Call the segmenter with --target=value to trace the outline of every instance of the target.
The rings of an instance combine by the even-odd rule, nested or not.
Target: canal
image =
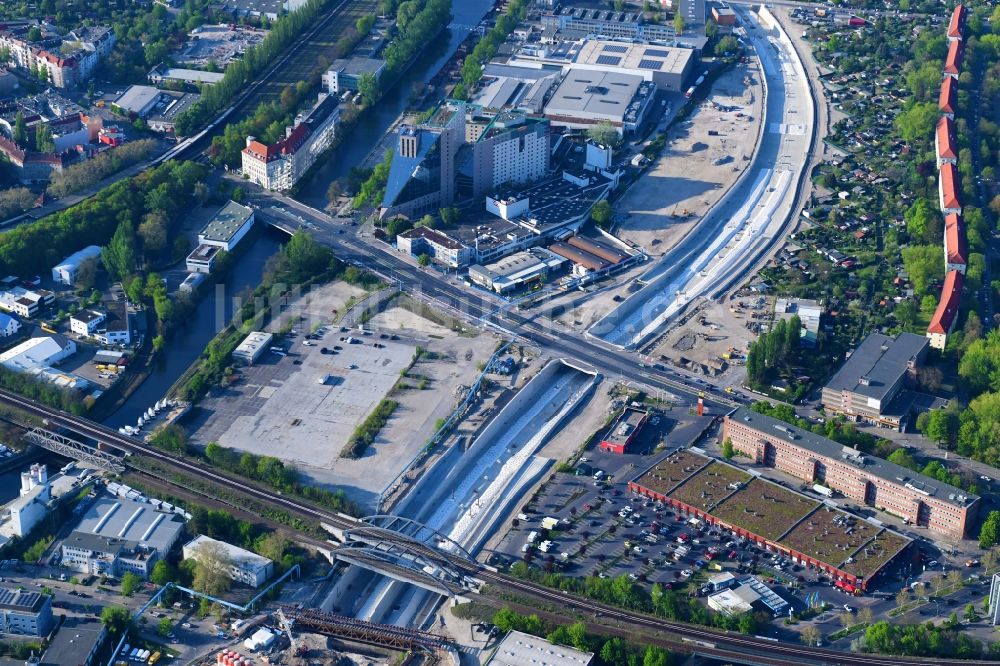
[[[429,82],[447,62],[474,27],[476,27],[493,5],[493,0],[452,0],[452,22],[441,38],[421,53],[417,60],[375,106],[364,113],[351,128],[351,140],[343,142],[320,168],[313,170],[308,180],[302,184],[296,198],[313,207],[322,209],[327,205],[326,192],[332,180],[346,176],[352,167],[362,163],[392,124],[406,108],[415,86]]]
[[[116,429],[127,424],[134,425],[141,415],[163,397],[174,382],[195,362],[211,340],[231,319],[238,296],[247,289],[252,290],[260,284],[267,259],[277,251],[287,235],[263,224],[263,230],[235,263],[227,282],[209,289],[200,302],[193,317],[172,335],[163,353],[159,354],[150,375],[116,412],[105,420],[105,424]]]

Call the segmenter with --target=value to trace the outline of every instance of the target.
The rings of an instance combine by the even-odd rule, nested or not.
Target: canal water
[[[150,375],[116,412],[105,420],[105,424],[116,429],[124,425],[135,425],[138,418],[150,407],[163,398],[170,387],[198,358],[212,339],[232,318],[235,304],[242,292],[255,289],[260,283],[267,259],[277,251],[287,235],[266,226],[235,264],[227,282],[210,288],[199,303],[194,317],[172,335],[164,351],[154,363],[154,367]]]
[[[322,166],[313,171],[308,181],[301,185],[296,198],[313,207],[322,209],[327,205],[326,192],[332,180],[346,176],[352,167],[362,163],[392,124],[407,107],[411,95],[416,85],[429,82],[438,72],[493,6],[494,0],[452,0],[452,21],[448,29],[418,57],[416,61],[374,107],[363,114],[351,129],[351,139],[342,143]]]

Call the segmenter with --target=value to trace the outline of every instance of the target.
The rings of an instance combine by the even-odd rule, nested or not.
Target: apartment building
[[[0,48],[6,48],[10,55],[10,63],[24,70],[45,70],[49,81],[55,88],[71,88],[78,87],[89,79],[100,61],[110,53],[116,41],[115,32],[109,27],[97,26],[71,31],[61,38],[42,26],[43,40],[35,42],[28,39],[29,30],[37,25],[25,23],[17,25],[9,25],[0,30]]]
[[[250,180],[266,189],[276,191],[288,191],[309,170],[321,154],[331,147],[340,118],[339,97],[321,92],[317,103],[307,112],[297,117],[293,125],[287,127],[285,137],[268,146],[250,135],[246,140],[246,146],[242,152],[242,171]]]
[[[965,539],[975,519],[980,497],[881,459],[861,453],[854,449],[781,421],[741,407],[725,418],[723,437],[731,441],[735,450],[752,458],[756,464],[772,467],[811,484],[821,484],[861,504],[871,506],[902,518],[904,522],[926,528],[942,536],[955,539]]]
[[[827,411],[885,427],[899,428],[908,416],[910,404],[904,399],[897,400],[908,383],[914,381],[916,372],[926,356],[929,344],[926,338],[910,333],[902,333],[894,338],[880,333],[872,333],[850,355],[839,370],[822,390],[822,404]]]

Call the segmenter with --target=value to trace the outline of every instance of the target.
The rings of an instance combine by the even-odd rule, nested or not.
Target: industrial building
[[[849,592],[868,589],[889,564],[910,546],[910,540],[877,524],[847,513],[823,502],[807,497],[729,464],[688,449],[674,452],[654,464],[629,483],[629,490],[644,497],[660,501],[683,514],[730,531],[769,552],[786,556],[797,564],[823,571],[832,578],[836,586]]]
[[[12,348],[0,354],[0,364],[9,369],[18,372],[30,372],[41,367],[55,365],[76,352],[76,345],[74,341],[62,335],[50,335],[31,338]]]
[[[241,548],[232,545],[203,535],[200,535],[185,545],[182,550],[184,559],[191,559],[198,561],[202,547],[217,548],[224,552],[228,560],[229,567],[227,573],[232,580],[256,588],[265,583],[273,573],[273,564],[272,560]]]
[[[603,272],[615,267],[632,258],[630,254],[607,243],[596,239],[574,235],[550,245],[549,249],[573,262],[574,266],[573,272],[577,275],[584,275]]]
[[[416,126],[404,125],[397,130],[397,143],[390,170],[380,211],[380,218],[402,216],[413,219],[450,205],[455,201],[456,181],[456,156],[465,141],[466,104],[460,101],[445,100],[426,121]]]
[[[0,586],[0,634],[11,636],[30,636],[40,638],[47,636],[53,627],[54,621],[52,610],[52,596],[22,589],[12,589]]]
[[[902,333],[894,338],[880,333],[872,333],[851,353],[837,372],[822,390],[822,402],[824,409],[833,414],[840,414],[876,425],[899,429],[909,414],[909,402],[902,394],[906,386],[915,382],[917,370],[925,359],[929,345],[925,338],[911,333]]]
[[[101,497],[90,507],[74,530],[62,542],[60,548],[62,565],[84,573],[118,576],[128,571],[145,578],[149,575],[156,560],[165,556],[180,536],[184,526],[182,518],[175,513],[162,511],[151,504],[124,498]]]
[[[602,439],[599,446],[603,450],[618,454],[625,454],[628,448],[635,440],[648,418],[648,412],[631,407],[626,407]]]
[[[947,343],[947,338],[954,328],[957,322],[964,281],[964,273],[958,270],[949,270],[946,274],[939,302],[927,329],[926,335],[931,347],[943,351]]]
[[[190,252],[186,259],[186,270],[190,273],[195,273],[210,274],[213,268],[219,252],[223,251],[221,247],[214,245],[198,245],[195,249]]]
[[[99,663],[98,654],[107,635],[107,628],[98,618],[84,616],[66,616],[61,619],[58,630],[48,643],[37,666],[64,666],[68,664],[75,666],[88,666]]]
[[[910,523],[950,538],[963,539],[975,520],[979,497],[877,457],[863,454],[856,450],[779,420],[742,407],[726,417],[723,437],[731,441],[735,450],[748,456],[756,463],[777,469],[811,484],[821,484],[861,504],[868,505],[900,517]]]
[[[732,581],[715,594],[710,595],[707,599],[707,603],[710,608],[729,616],[734,617],[759,608],[774,617],[778,617],[787,613],[790,604],[758,578],[754,576],[749,576],[742,580],[737,580],[732,575],[728,574]]]
[[[481,88],[475,99],[476,106],[482,109],[494,109],[498,110],[513,109],[521,110],[531,114],[540,114],[544,107],[545,99],[561,78],[563,68],[553,65],[529,66],[521,66],[505,63],[489,62],[485,66]],[[467,132],[467,140],[474,141],[475,137],[469,137]]]
[[[316,104],[305,113],[297,116],[292,126],[286,127],[285,137],[269,146],[248,135],[246,145],[241,155],[243,174],[253,182],[268,190],[277,191],[286,191],[292,188],[313,165],[322,153],[331,147],[340,118],[339,96],[321,93]]]
[[[376,81],[381,77],[386,65],[385,61],[380,59],[360,57],[352,57],[347,59],[338,59],[333,62],[328,70],[322,74],[322,88],[331,94],[340,94],[346,91],[359,91],[358,82],[365,75],[372,75]]]
[[[52,279],[56,282],[70,286],[74,285],[79,268],[85,262],[95,260],[99,260],[101,255],[101,247],[94,245],[83,248],[67,257],[52,269]]]
[[[223,79],[225,73],[171,67],[161,64],[151,69],[147,77],[153,84],[160,84],[166,82],[180,83],[190,85],[211,85],[217,83]]]
[[[695,51],[687,48],[652,46],[639,44],[629,44],[600,40],[587,40],[580,47],[573,61],[572,68],[621,74],[639,75],[645,81],[651,81],[660,90],[678,92],[683,91],[695,63]]]
[[[133,85],[128,88],[112,103],[112,107],[116,109],[122,115],[144,118],[150,114],[160,101],[162,91],[152,86],[138,85]]]
[[[21,486],[19,496],[4,507],[2,514],[3,524],[0,535],[0,541],[6,541],[5,537],[17,537],[22,538],[28,535],[34,527],[47,515],[52,497],[48,479],[46,466],[38,463],[31,465],[28,471],[21,473]]]
[[[237,347],[232,353],[232,358],[247,365],[251,365],[267,350],[274,338],[273,334],[264,332],[251,332]]]
[[[510,631],[499,643],[485,666],[588,666],[594,661],[594,654],[569,647],[552,643],[543,637],[538,637],[518,631]]]
[[[540,247],[525,250],[508,256],[494,263],[485,266],[476,264],[469,268],[469,277],[472,282],[502,295],[534,284],[541,284],[547,276],[561,268],[566,260],[562,257]]]
[[[807,348],[816,348],[818,343],[818,335],[820,320],[823,312],[823,308],[818,301],[810,299],[795,299],[777,298],[775,304],[775,315],[779,318],[787,321],[794,316],[798,316],[801,324],[800,335],[800,346]]]
[[[254,210],[233,201],[229,201],[209,222],[199,234],[198,239],[199,245],[210,245],[218,247],[228,252],[232,251],[253,227],[255,220]]]
[[[669,43],[673,43],[676,37],[676,32],[672,24],[645,23],[640,13],[566,7],[559,13],[542,13],[540,20],[542,31],[542,40],[548,42],[561,38],[566,39],[577,39],[596,36],[604,38]]]
[[[549,167],[549,124],[547,120],[531,118],[520,112],[503,112],[496,115],[472,146],[473,178],[473,196],[478,198],[505,184],[520,184],[541,179],[547,175]]]
[[[655,85],[645,81],[639,75],[574,68],[569,70],[550,98],[544,109],[544,115],[554,125],[576,129],[585,129],[593,125],[604,122],[609,123],[617,128],[620,134],[632,133],[640,126],[655,98]]]

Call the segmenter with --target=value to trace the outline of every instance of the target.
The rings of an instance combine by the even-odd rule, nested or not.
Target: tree
[[[338,199],[343,193],[343,186],[340,180],[334,179],[329,185],[327,189],[326,196],[328,201],[332,202]]]
[[[262,539],[257,548],[257,552],[261,555],[276,562],[280,562],[284,557],[288,551],[291,545],[290,541],[279,534],[275,533],[270,533]]]
[[[19,147],[23,148],[27,147],[27,131],[23,113],[21,110],[18,110],[15,117],[15,126],[13,132],[13,140]]]
[[[727,459],[732,459],[735,455],[735,450],[731,438],[727,437],[724,441],[722,447],[722,452],[723,456]]]
[[[915,471],[919,469],[917,462],[906,448],[898,448],[889,455],[887,459],[888,461]]]
[[[461,212],[459,208],[453,207],[440,208],[439,213],[440,217],[444,225],[451,226],[457,224],[461,216]]]
[[[142,579],[137,575],[132,572],[126,572],[121,579],[121,591],[123,596],[131,596],[139,587],[142,583]]]
[[[841,625],[845,629],[855,625],[857,623],[855,614],[851,612],[844,612],[839,616],[839,620]]]
[[[870,624],[873,620],[874,615],[872,609],[868,606],[861,606],[857,612],[857,619],[859,623],[866,625]]]
[[[716,56],[723,56],[726,54],[732,54],[737,52],[739,48],[739,45],[735,37],[728,35],[719,40],[715,47],[715,52]]]
[[[676,34],[679,36],[683,34],[686,26],[685,21],[679,11],[674,14],[673,23]]]
[[[908,142],[926,144],[933,135],[933,131],[938,118],[938,110],[936,105],[929,102],[923,103],[912,103],[896,117],[895,124],[903,139]]]
[[[171,632],[173,624],[172,619],[165,617],[161,618],[158,624],[157,629],[158,634],[162,636],[167,636]]]
[[[983,522],[979,535],[979,546],[983,549],[988,549],[1000,543],[1000,511],[994,510],[989,512],[986,518]]]
[[[217,596],[227,591],[231,583],[229,572],[232,562],[226,550],[221,544],[213,542],[204,542],[198,545],[195,555],[196,563],[192,585],[194,590],[213,596]]]
[[[617,128],[609,122],[605,121],[601,121],[589,127],[586,131],[586,135],[589,139],[602,146],[615,147],[621,143],[621,137]]]
[[[719,27],[716,21],[710,18],[705,25],[705,30],[706,38],[710,40],[714,39],[718,35]]]
[[[670,653],[664,649],[659,647],[650,645],[646,647],[643,656],[642,666],[667,666],[670,662]]]
[[[136,264],[135,235],[130,221],[124,219],[119,224],[109,243],[102,250],[101,256],[103,264],[113,279],[122,280],[133,274]]]
[[[169,220],[166,213],[161,210],[153,210],[145,215],[138,228],[138,235],[142,240],[143,253],[148,260],[158,257],[163,251],[167,243],[167,235]]]
[[[613,216],[613,210],[610,204],[607,200],[602,200],[596,203],[591,211],[591,218],[597,226],[603,229],[608,229]]]
[[[94,256],[81,262],[78,266],[74,282],[74,286],[81,291],[89,291],[95,286],[98,268],[98,259]]]
[[[604,642],[599,654],[600,658],[605,664],[614,665],[622,665],[626,664],[627,653],[625,643],[621,638],[613,637]]]
[[[431,256],[426,253],[421,253],[418,257],[418,264],[421,266],[429,266],[431,262]]]
[[[905,587],[899,590],[896,594],[895,599],[897,609],[904,606],[910,601],[910,589]]]
[[[129,610],[122,606],[107,606],[103,608],[100,616],[102,624],[106,627],[109,633],[118,634],[122,632],[131,622],[131,614]]]
[[[822,636],[819,629],[813,625],[807,625],[800,631],[800,640],[804,645],[815,646],[820,644]]]
[[[175,575],[173,568],[166,560],[160,559],[155,564],[150,573],[150,581],[157,585],[162,586],[174,579]]]
[[[45,153],[51,153],[55,151],[55,147],[51,128],[46,124],[40,124],[35,127],[35,148],[38,152]]]
[[[940,247],[928,245],[917,245],[904,248],[901,250],[905,268],[911,279],[915,293],[919,297],[924,295],[932,282],[940,280],[944,277],[944,266],[940,256]]]
[[[978,619],[978,615],[976,611],[975,607],[973,603],[969,603],[966,607],[964,615],[965,619],[969,622],[973,622]]]
[[[380,96],[379,81],[373,73],[367,72],[361,75],[358,79],[358,91],[361,95],[365,104],[370,106],[374,104]]]

